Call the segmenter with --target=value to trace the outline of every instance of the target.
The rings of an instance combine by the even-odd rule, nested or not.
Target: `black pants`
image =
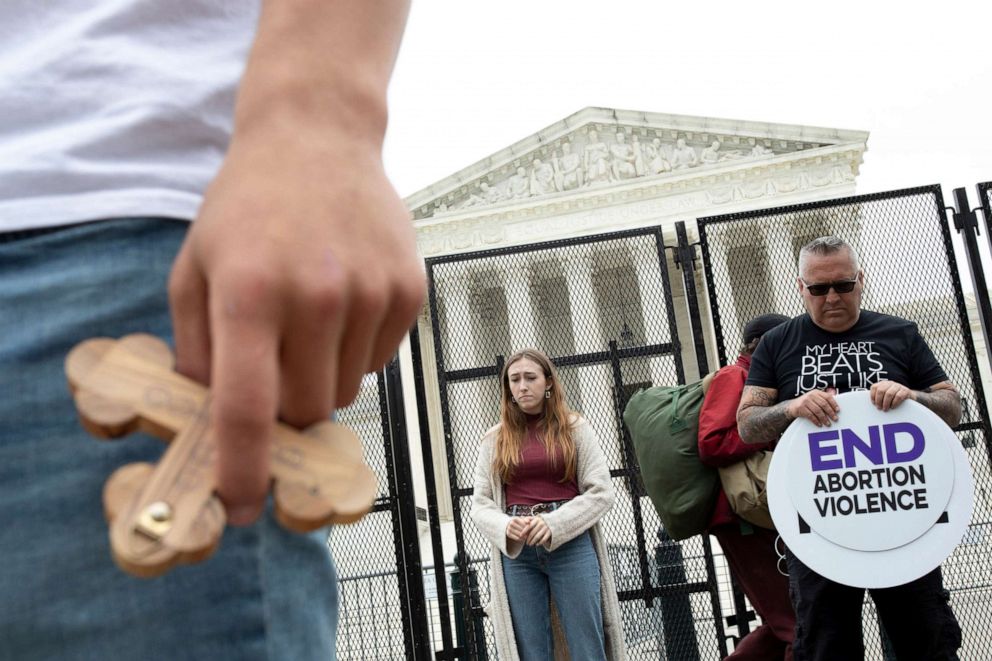
[[[862,634],[862,609],[864,589],[842,585],[825,578],[808,568],[791,553],[787,552],[791,596],[797,619],[796,634],[793,651],[795,661],[851,661],[865,658]],[[948,602],[950,596],[943,588],[941,574],[938,568],[928,574],[907,584],[890,588],[869,590],[885,629],[891,641],[898,661],[935,661],[956,660],[961,641],[961,631]]]

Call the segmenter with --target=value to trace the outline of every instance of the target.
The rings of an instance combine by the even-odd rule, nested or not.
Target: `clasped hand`
[[[507,537],[513,540],[522,542],[527,545],[538,545],[550,543],[551,537],[551,531],[546,522],[540,516],[529,516],[525,517],[513,517],[507,525],[506,532]]]
[[[832,422],[837,420],[840,409],[835,397],[837,391],[833,387],[825,390],[812,390],[791,401],[787,410],[792,419],[805,418],[817,426],[829,426]],[[883,380],[872,385],[869,390],[871,402],[878,409],[882,411],[889,411],[908,399],[915,399],[913,391],[906,386],[890,380]]]

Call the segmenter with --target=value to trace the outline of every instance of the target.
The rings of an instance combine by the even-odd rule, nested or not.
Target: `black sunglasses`
[[[837,294],[843,294],[850,293],[858,282],[857,278],[851,280],[847,280],[824,283],[810,284],[803,281],[804,286],[812,296],[826,296],[832,288]]]

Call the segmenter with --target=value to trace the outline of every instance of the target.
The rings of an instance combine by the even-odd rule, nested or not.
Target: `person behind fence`
[[[509,357],[501,373],[500,423],[484,433],[475,469],[471,517],[492,547],[490,603],[486,610],[492,619],[499,656],[503,660],[544,661],[554,658],[569,658],[576,661],[626,658],[620,609],[605,540],[599,522],[615,501],[614,487],[597,434],[586,419],[568,407],[563,386],[550,359],[538,349],[525,349]],[[561,656],[567,647],[568,657]]]
[[[750,602],[761,618],[762,624],[740,640],[727,658],[737,661],[752,661],[791,660],[795,623],[795,616],[789,596],[788,580],[778,569],[778,555],[775,549],[777,533],[773,530],[749,523],[735,514],[725,493],[721,488],[708,527],[709,533],[717,539],[733,573]],[[731,465],[765,449],[771,449],[772,443],[748,444],[743,442],[737,430],[736,414],[754,351],[765,333],[790,318],[779,314],[766,314],[751,319],[743,329],[744,344],[735,363],[717,371],[707,390],[699,415],[698,442],[700,461],[717,468]]]
[[[872,404],[886,412],[910,398],[930,409],[950,426],[957,426],[961,412],[960,396],[921,335],[915,322],[860,308],[865,279],[855,248],[840,238],[829,236],[815,239],[801,249],[798,261],[798,288],[807,312],[767,332],[754,354],[738,413],[738,429],[745,443],[766,443],[776,440],[792,421],[801,417],[820,427],[838,420],[837,392],[868,389]],[[791,592],[797,618],[794,657],[798,661],[832,661],[864,658],[861,621],[864,589],[841,585],[815,573],[786,549]],[[899,661],[956,659],[962,633],[950,605],[939,567],[922,577],[901,586],[869,590]]]
[[[239,3],[198,0],[83,2],[57,0],[0,4],[0,402],[0,659],[333,659],[339,589],[324,530],[304,535],[283,530],[268,503],[270,445],[277,416],[299,428],[327,418],[333,408],[354,399],[364,374],[390,358],[414,319],[427,289],[408,212],[384,173],[381,152],[386,123],[386,92],[407,15],[407,2],[247,0]],[[176,342],[177,370],[211,386],[211,426],[218,443],[218,486],[230,523],[213,558],[148,580],[131,577],[113,565],[101,498],[102,486],[117,467],[134,462],[156,462],[164,449],[160,440],[137,434],[113,443],[97,443],[80,425],[62,366],[71,347],[93,336],[119,337],[140,331]]]

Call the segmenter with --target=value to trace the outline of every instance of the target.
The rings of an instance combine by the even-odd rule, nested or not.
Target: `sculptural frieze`
[[[756,158],[762,157],[775,154],[772,150],[757,142],[753,147],[750,153],[750,156]]]
[[[652,141],[644,146],[644,150],[647,167],[647,174],[658,174],[671,171],[672,168],[670,162],[666,159],[660,138],[654,138]]]
[[[721,164],[732,161],[772,157],[776,153],[760,141],[742,139],[738,137],[656,130],[623,128],[607,135],[597,123],[586,130],[577,130],[558,142],[542,145],[502,169],[488,173],[485,178],[468,184],[463,193],[452,195],[446,205],[435,204],[433,209],[419,212],[426,215],[502,204],[538,197],[625,182],[641,177],[659,175]],[[834,174],[835,178],[845,178],[852,176],[842,171]],[[794,149],[803,147],[797,143]]]
[[[555,175],[553,166],[549,163],[543,162],[539,159],[535,159],[532,164],[529,186],[529,194],[533,196],[546,194],[556,192]]]
[[[582,163],[582,159],[578,154],[573,152],[571,142],[565,142],[562,146],[561,156],[555,160],[555,181],[557,190],[562,192],[576,189],[582,186],[584,182]]]
[[[508,192],[510,198],[515,199],[524,198],[530,196],[530,180],[527,174],[527,169],[520,165],[517,169],[515,174],[509,178]]]
[[[607,183],[611,180],[610,151],[606,143],[600,140],[597,131],[593,130],[588,133],[589,141],[584,148],[583,164],[585,175],[586,186]]]
[[[694,148],[687,145],[685,139],[679,138],[676,142],[672,157],[672,167],[676,170],[689,168],[698,165],[698,159]]]
[[[713,140],[711,144],[700,152],[700,160],[701,164],[713,164],[721,161],[734,160],[744,157],[744,154],[739,150],[722,150],[722,144],[717,140]]]
[[[625,134],[621,132],[616,134],[616,142],[609,148],[612,157],[611,170],[614,181],[633,178],[643,174],[643,157],[640,150],[640,146],[635,135],[635,143],[627,144]]]

